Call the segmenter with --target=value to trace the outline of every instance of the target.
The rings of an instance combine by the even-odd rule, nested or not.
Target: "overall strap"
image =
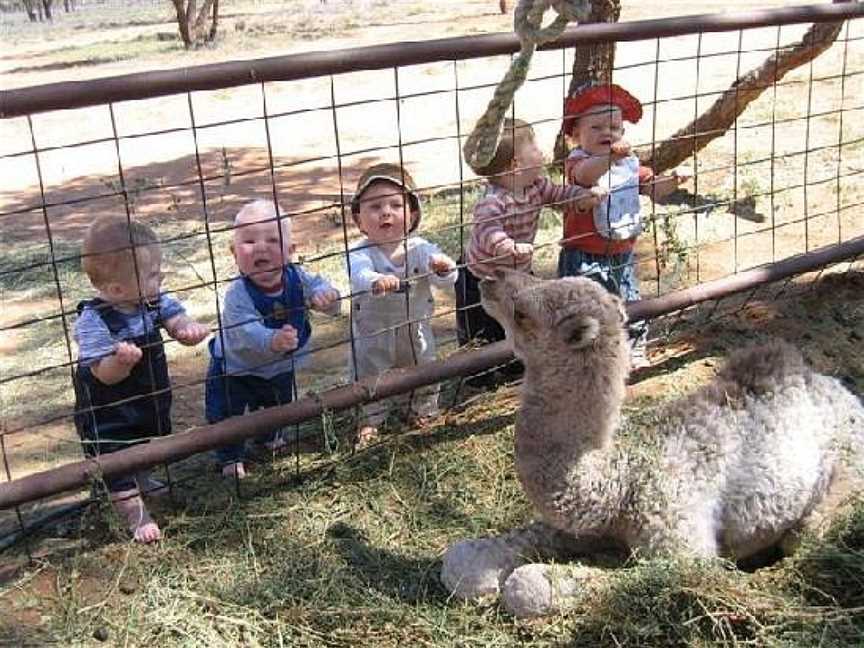
[[[271,329],[278,329],[288,323],[298,331],[299,341],[298,348],[303,346],[308,340],[311,333],[311,328],[306,309],[303,288],[299,273],[293,265],[287,264],[283,270],[283,276],[282,289],[279,295],[271,296],[264,293],[247,277],[243,277],[244,286],[256,310],[261,315],[264,326]]]
[[[78,303],[76,310],[79,317],[86,308],[94,310],[98,314],[112,334],[116,334],[125,328],[128,322],[129,316],[122,313],[107,301],[97,297],[89,300],[85,300]],[[161,322],[161,317],[160,310],[158,306],[145,305],[146,310],[154,314],[153,323],[157,329]]]
[[[76,309],[79,316],[88,308],[95,311],[99,316],[112,334],[116,334],[126,326],[126,318],[108,302],[99,298],[95,298],[79,302]]]

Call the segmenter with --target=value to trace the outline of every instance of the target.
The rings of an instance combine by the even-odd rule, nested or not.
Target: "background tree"
[[[22,0],[22,4],[29,18],[30,22],[34,22],[46,20],[53,20],[52,9],[53,0]]]
[[[180,35],[186,49],[194,48],[213,41],[217,35],[219,0],[205,0],[199,9],[196,0],[172,0],[176,13]]]
[[[763,91],[782,79],[787,73],[809,62],[831,47],[841,31],[843,22],[815,23],[799,42],[776,52],[757,68],[739,77],[704,113],[664,141],[636,152],[644,165],[651,166],[658,174],[666,171],[689,159],[713,140],[724,135],[751,102],[757,99]],[[576,48],[569,91],[588,81],[606,82],[611,80],[615,57],[615,43],[584,46]],[[620,15],[620,0],[594,0],[590,22],[618,22]],[[568,151],[563,135],[559,133],[555,148],[555,159],[560,161],[566,158]],[[831,0],[835,3],[853,2],[858,0]]]
[[[571,79],[568,90],[568,97],[578,87],[589,81],[596,82],[611,82],[615,59],[615,43],[597,43],[575,48]],[[620,0],[593,0],[590,17],[586,22],[590,23],[605,22],[618,22],[621,12]],[[563,133],[559,133],[556,141],[554,154],[555,160],[563,162],[569,152]]]

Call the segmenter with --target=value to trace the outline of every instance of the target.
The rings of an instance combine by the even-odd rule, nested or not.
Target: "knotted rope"
[[[571,21],[585,22],[591,13],[590,0],[520,0],[514,11],[514,29],[520,41],[520,51],[496,89],[492,99],[463,146],[464,158],[478,176],[494,157],[506,113],[517,90],[525,82],[533,54],[538,46],[557,39]],[[551,8],[557,13],[555,20],[546,27],[541,26],[544,13]]]

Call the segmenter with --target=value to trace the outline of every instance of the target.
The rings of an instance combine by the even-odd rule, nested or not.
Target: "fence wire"
[[[291,219],[298,267],[327,276],[340,291],[341,315],[334,318],[309,311],[313,329],[306,366],[297,370],[294,397],[350,384],[356,348],[348,317],[358,293],[351,292],[346,260],[349,246],[361,237],[351,218],[351,196],[361,171],[380,160],[403,164],[418,181],[424,214],[418,233],[461,262],[472,229],[472,209],[486,187],[462,162],[461,146],[510,60],[509,56],[402,65],[396,55],[388,68],[277,81],[12,117],[0,122],[0,167],[8,179],[0,196],[0,225],[6,245],[0,267],[3,301],[0,328],[5,341],[0,385],[3,419],[0,443],[6,484],[82,459],[82,446],[75,431],[72,377],[79,359],[73,333],[78,303],[95,293],[81,269],[81,241],[88,225],[99,214],[114,213],[150,225],[158,234],[166,276],[162,291],[182,301],[193,319],[207,324],[213,337],[225,336],[221,294],[240,277],[229,248],[239,207],[259,197],[277,202],[280,218]],[[864,129],[862,125],[864,57],[860,22],[849,21],[830,49],[780,80],[776,76],[728,129],[686,161],[693,180],[661,203],[643,199],[644,231],[637,249],[643,300],[657,299],[823,248],[851,243],[863,236]],[[618,42],[613,79],[641,98],[646,116],[626,134],[637,149],[652,152],[724,94],[734,81],[763,61],[792,50],[808,25],[775,26],[705,34],[696,23],[688,35]],[[813,285],[823,275],[861,271],[857,253],[820,271],[747,288],[738,293],[656,315],[650,321],[652,359],[660,372],[680,339],[758,305],[800,296],[802,286]],[[560,182],[563,159],[552,158],[575,53],[572,48],[538,52],[529,80],[517,96],[511,114],[531,123],[547,156],[546,173]],[[285,430],[295,475],[318,464],[323,450],[330,462],[349,456],[356,416],[326,414]],[[207,344],[188,349],[167,339],[175,433],[203,423]],[[0,519],[0,548],[93,503],[98,489],[17,505]],[[562,240],[560,217],[554,209],[544,209],[532,260],[536,275],[553,277]],[[453,291],[438,293],[432,323],[442,358],[462,355],[455,333]],[[161,469],[172,490],[189,482],[217,480],[208,457],[200,455]],[[461,407],[474,394],[462,377],[445,383],[440,408]],[[368,334],[372,337],[421,324],[411,318]],[[406,314],[415,284],[429,275],[421,272],[407,279]],[[483,372],[501,378],[494,367]]]

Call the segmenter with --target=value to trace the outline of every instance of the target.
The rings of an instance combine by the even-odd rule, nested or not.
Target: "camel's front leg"
[[[475,599],[488,595],[497,595],[505,580],[514,569],[535,559],[562,560],[570,556],[573,550],[574,539],[566,533],[540,522],[535,522],[527,526],[497,537],[463,540],[449,547],[444,556],[441,573],[441,581],[454,596],[466,600]]]
[[[534,563],[520,566],[511,573],[504,583],[502,589],[502,597],[505,608],[517,618],[527,618],[545,616],[557,613],[581,601],[609,578],[609,571],[576,564],[571,565]]]

